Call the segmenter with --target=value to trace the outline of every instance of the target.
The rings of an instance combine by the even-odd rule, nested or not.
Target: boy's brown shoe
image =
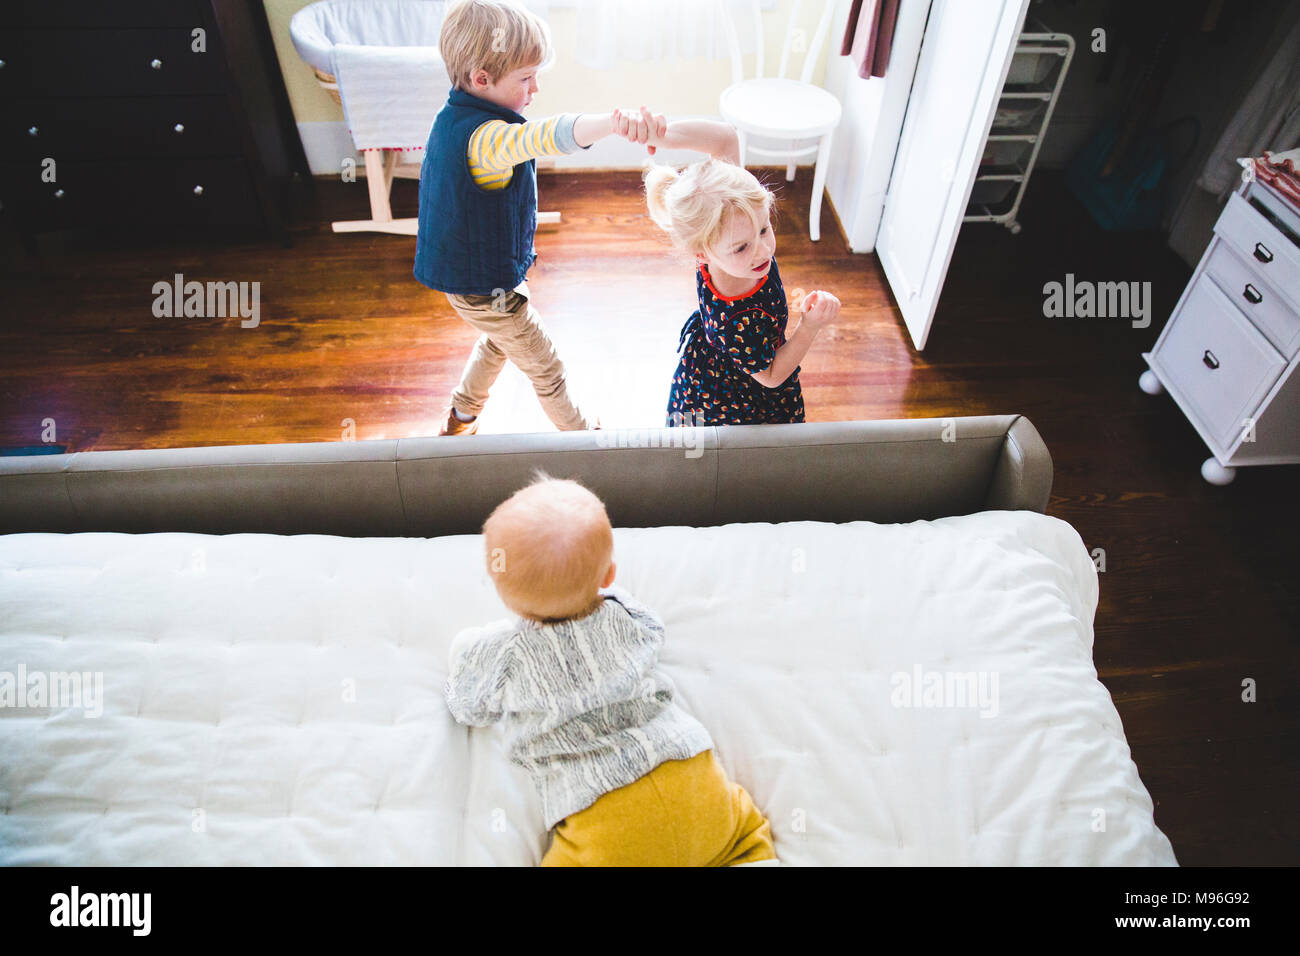
[[[449,406],[446,410],[446,420],[438,434],[442,436],[448,436],[474,434],[478,426],[478,417],[470,422],[462,422],[455,415],[453,407]]]

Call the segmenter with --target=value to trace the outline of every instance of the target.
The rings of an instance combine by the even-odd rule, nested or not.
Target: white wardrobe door
[[[875,247],[917,350],[924,348],[1001,90],[1030,0],[933,0]]]

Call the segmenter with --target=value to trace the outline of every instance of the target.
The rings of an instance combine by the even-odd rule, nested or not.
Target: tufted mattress
[[[482,568],[480,537],[348,538],[318,535],[37,533],[0,536],[0,693],[10,694],[0,712],[0,864],[537,864],[549,842],[531,782],[505,755],[499,729],[468,729],[452,722],[441,695],[450,641],[459,629],[506,616]],[[1112,700],[1096,676],[1091,651],[1099,583],[1089,553],[1068,523],[1019,510],[896,524],[803,522],[615,530],[619,581],[661,615],[668,631],[660,661],[682,704],[711,730],[721,762],[769,817],[782,863],[798,865],[1026,864],[1175,865],[1171,844],[1157,827]],[[86,675],[84,691],[102,679],[102,694],[24,702],[15,696],[76,671]]]

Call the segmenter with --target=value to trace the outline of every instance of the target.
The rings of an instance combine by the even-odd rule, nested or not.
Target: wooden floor
[[[1191,273],[1158,236],[1102,233],[1047,170],[1036,174],[1026,197],[1020,236],[994,225],[967,225],[962,232],[928,346],[922,355],[912,350],[874,256],[849,254],[827,204],[820,244],[807,240],[808,171],[789,185],[773,170],[781,206],[777,253],[786,285],[829,289],[845,303],[838,327],[822,335],[801,366],[808,417],[812,421],[1023,413],[1039,428],[1055,460],[1055,482],[1049,513],[1076,527],[1088,549],[1105,549],[1094,653],[1099,675],[1114,697],[1142,779],[1156,802],[1155,816],[1183,865],[1300,863],[1300,692],[1297,647],[1300,642],[1300,471],[1293,467],[1243,469],[1229,488],[1211,488],[1198,475],[1207,450],[1168,396],[1148,397],[1136,385],[1149,350]],[[106,250],[77,235],[43,237],[41,260],[25,259],[10,235],[0,278],[0,446],[39,445],[47,418],[69,451],[340,439],[353,421],[357,440],[433,434],[475,337],[442,298],[412,279],[414,239],[373,234],[334,235],[329,220],[367,218],[366,185],[321,181],[315,204],[301,198],[292,249],[265,242],[122,245]],[[659,425],[663,418],[679,329],[694,305],[693,266],[674,255],[644,212],[636,173],[542,173],[542,208],[562,211],[564,224],[540,229],[530,288],[579,392],[611,427]],[[1137,330],[1125,319],[1045,319],[1043,285],[1069,273],[1079,279],[1152,282],[1152,326]],[[155,318],[153,285],[178,273],[187,280],[260,283],[260,323],[243,329],[238,318]],[[550,429],[525,379],[508,366],[481,420],[484,432]],[[395,184],[395,214],[415,215],[415,182]],[[1258,703],[1240,699],[1247,679],[1257,684]]]

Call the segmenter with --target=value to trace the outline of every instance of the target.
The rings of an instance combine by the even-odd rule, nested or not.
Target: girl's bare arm
[[[841,303],[835,295],[822,291],[815,291],[806,297],[802,305],[802,318],[797,328],[787,339],[786,343],[776,350],[772,365],[764,371],[751,374],[755,381],[767,388],[775,388],[781,385],[795,370],[806,355],[818,333],[838,317]]]
[[[735,128],[724,122],[701,120],[679,120],[666,125],[663,135],[657,142],[652,138],[647,142],[659,148],[671,148],[692,149],[707,153],[717,159],[739,165],[739,141]]]
[[[766,388],[777,388],[798,368],[821,328],[810,327],[805,323],[801,323],[785,344],[776,350],[773,363],[768,369],[758,373],[752,373],[753,379]]]
[[[717,159],[739,165],[739,142],[737,133],[734,127],[724,122],[704,120],[682,120],[666,123],[662,115],[652,114],[642,107],[641,116],[649,131],[644,141],[653,153],[655,149],[688,149],[706,153]],[[616,111],[615,129],[618,124],[618,111]]]

